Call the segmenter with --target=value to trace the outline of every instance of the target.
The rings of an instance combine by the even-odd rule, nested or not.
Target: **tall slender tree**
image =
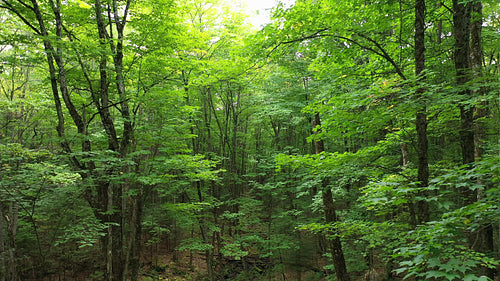
[[[461,122],[460,133],[460,139],[462,151],[462,160],[463,164],[469,164],[473,163],[475,159],[474,154],[475,151],[473,118],[474,106],[470,103],[471,91],[466,85],[471,80],[470,49],[471,15],[472,2],[453,0],[453,33],[455,41],[454,48],[454,61],[456,72],[456,81],[461,98],[460,109]],[[466,202],[472,202],[474,195],[466,190]]]
[[[417,178],[419,187],[424,189],[428,187],[429,177],[428,152],[427,123],[427,110],[425,94],[425,86],[421,84],[425,83],[425,37],[425,19],[426,5],[425,0],[415,0],[415,73],[417,77],[417,84],[416,95],[418,107],[416,117],[417,144],[418,164],[418,173]],[[422,223],[428,221],[430,218],[430,210],[427,202],[424,198],[417,203],[418,213],[418,223]]]
[[[70,56],[76,56],[83,78],[87,82],[86,89],[91,95],[90,103],[100,118],[102,127],[107,137],[108,149],[119,159],[124,160],[133,149],[134,131],[129,103],[129,97],[126,91],[123,60],[124,54],[124,30],[127,22],[131,0],[122,3],[118,1],[102,3],[98,0],[94,3],[94,17],[101,49],[99,57],[99,78],[97,87],[93,79],[90,67],[86,64],[81,50],[76,50],[75,54],[71,53],[67,41],[74,42],[79,40],[78,35],[70,31],[62,10],[68,11],[60,0],[41,2],[37,0],[32,0],[28,3],[21,1],[4,1],[2,6],[20,19],[39,37],[43,44],[48,67],[53,99],[58,122],[57,131],[63,150],[68,156],[75,170],[79,171],[84,179],[97,182],[93,187],[89,187],[86,194],[89,202],[95,211],[95,216],[108,225],[107,235],[101,239],[101,245],[107,280],[121,280],[125,278],[137,279],[139,250],[136,248],[141,244],[134,242],[127,244],[124,235],[126,225],[130,225],[133,232],[128,232],[135,241],[140,241],[140,196],[132,196],[127,200],[123,200],[123,195],[131,189],[126,183],[113,181],[112,177],[117,174],[127,172],[129,168],[116,166],[102,169],[101,165],[110,165],[88,158],[93,150],[88,130],[89,122],[86,115],[86,106],[79,112],[78,103],[71,94],[67,65]],[[80,148],[74,148],[68,140],[67,123],[64,112],[66,109],[80,137]],[[112,90],[109,82],[116,83],[116,102],[111,100]],[[116,107],[120,114],[119,121],[113,116],[112,107]],[[113,58],[112,68],[108,63],[108,54]],[[81,157],[75,156],[74,151],[82,151]],[[130,208],[130,220],[125,215]],[[125,206],[123,202],[132,202]]]
[[[325,234],[332,237],[327,238],[329,249],[332,257],[336,278],[341,281],[350,281],[350,277],[348,273],[341,241],[336,229],[335,228],[335,224],[339,222],[337,211],[335,207],[334,201],[330,184],[331,184],[327,177],[321,181],[321,190],[324,215],[326,224],[332,228]],[[323,140],[319,137],[314,140],[315,151],[317,155],[325,152],[325,145]],[[313,124],[314,132],[317,136],[321,129],[321,121],[319,113],[314,114]]]
[[[483,64],[484,58],[482,44],[483,12],[483,6],[482,1],[476,1],[471,3],[471,25],[470,30],[471,34],[470,43],[470,49],[471,59],[470,59],[472,75],[475,80],[479,81],[484,77],[483,70]],[[480,86],[479,89],[472,91],[473,96],[479,98],[480,102],[474,107],[474,138],[475,160],[481,160],[485,153],[484,142],[486,138],[486,125],[484,121],[488,114],[488,102],[484,99],[486,88]],[[473,247],[476,251],[487,254],[491,254],[495,249],[493,225],[490,222],[476,231],[475,236],[477,237],[473,243]],[[488,277],[494,279],[496,272],[495,268],[481,267],[480,274]],[[477,190],[476,200],[480,201],[484,199],[484,190]],[[482,184],[482,179],[478,178],[479,183]]]

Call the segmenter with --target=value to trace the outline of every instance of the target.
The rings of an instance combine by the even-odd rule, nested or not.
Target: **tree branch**
[[[367,40],[375,45],[382,53],[382,55],[378,53],[377,54],[381,56],[387,60],[395,69],[396,71],[402,79],[406,80],[406,78],[404,74],[398,65],[387,52],[378,42],[371,38],[363,34],[359,33],[357,33],[357,35]]]
[[[269,52],[266,57],[267,58],[277,49],[282,45],[290,44],[298,42],[302,42],[302,41],[310,39],[319,38],[322,36],[320,33],[329,30],[326,28],[322,29],[317,31],[313,34],[294,39],[288,41],[280,42],[274,47]]]
[[[307,40],[312,39],[326,37],[332,37],[348,41],[358,46],[363,49],[367,50],[383,58],[393,66],[396,72],[401,78],[405,80],[407,79],[402,70],[399,66],[392,58],[388,52],[383,48],[381,44],[376,41],[368,36],[360,33],[356,33],[354,34],[366,40],[372,44],[376,47],[376,49],[372,47],[364,45],[356,40],[343,36],[332,34],[322,34],[321,32],[327,31],[330,29],[325,28],[317,31],[310,35],[294,39],[287,41],[280,42],[268,53],[267,57],[282,45],[290,44]]]
[[[43,35],[41,31],[34,26],[34,25],[29,22],[27,18],[22,15],[12,4],[7,1],[9,0],[2,0],[2,2],[7,6],[0,6],[2,8],[4,8],[14,13],[15,14],[29,27],[38,35]],[[22,4],[28,8],[33,11],[35,9],[34,8],[25,4],[22,1],[18,1]]]

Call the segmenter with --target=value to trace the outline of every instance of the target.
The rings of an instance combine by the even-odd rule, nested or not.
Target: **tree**
[[[333,233],[333,237],[329,238],[330,242],[330,249],[337,279],[343,281],[349,281],[350,277],[347,271],[344,255],[340,238],[337,233]],[[324,179],[322,181],[322,194],[323,206],[325,217],[325,221],[327,224],[334,225],[339,222],[338,216],[337,216],[331,189],[329,185],[328,180]],[[324,142],[320,139],[314,142],[316,151],[316,155],[325,152]],[[319,113],[316,113],[314,117],[313,125],[316,135],[320,130],[321,126],[320,117]]]
[[[421,188],[425,189],[428,185],[429,178],[428,155],[427,123],[426,102],[421,96],[425,91],[424,85],[417,85],[416,96],[417,94],[417,102],[424,103],[417,109],[416,124],[417,138],[418,172],[417,179]],[[426,5],[425,0],[417,0],[415,3],[415,73],[417,77],[417,83],[421,83],[425,81],[425,15]],[[429,207],[424,197],[424,200],[419,201],[417,207],[419,211],[418,222],[421,223],[428,221],[430,218]]]
[[[401,279],[484,280],[494,275],[497,229],[491,226],[498,224],[498,47],[498,4],[494,1],[442,1],[435,4],[421,0],[342,1],[300,0],[293,5],[277,4],[270,24],[256,33],[246,23],[240,9],[218,0],[161,1],[43,0],[16,1],[0,1],[0,199],[0,281],[15,279],[73,279],[126,280],[175,278],[241,280]]]
[[[404,186],[394,189],[390,188],[391,184],[399,185],[401,175],[416,185],[402,198],[394,197],[394,206],[406,205],[411,223],[414,227],[442,214],[442,210],[430,203],[434,199],[427,198],[429,175],[444,173],[438,166],[427,158],[427,128],[430,124],[432,138],[435,133],[436,127],[444,116],[441,110],[448,110],[452,115],[453,109],[443,104],[458,97],[440,95],[439,77],[432,71],[456,70],[458,79],[466,79],[468,73],[455,63],[452,67],[441,54],[433,52],[429,53],[430,68],[426,70],[426,35],[425,2],[416,1],[412,9],[416,11],[414,19],[404,16],[405,3],[394,1],[375,4],[357,2],[344,6],[340,4],[333,6],[327,1],[316,1],[312,3],[302,0],[290,10],[278,10],[275,33],[279,39],[269,50],[275,52],[284,45],[301,44],[309,51],[319,49],[315,62],[314,69],[321,71],[318,76],[329,82],[327,88],[331,89],[332,84],[349,75],[357,75],[359,83],[363,81],[359,77],[367,73],[373,78],[378,72],[383,83],[378,87],[366,83],[357,91],[347,87],[345,82],[334,84],[342,91],[350,93],[329,99],[323,112],[323,134],[333,139],[344,138],[347,132],[358,132],[366,138],[367,132],[362,124],[369,124],[379,135],[373,134],[374,142],[357,142],[367,150],[358,150],[357,160],[371,148],[373,152],[382,148],[385,154],[394,141],[405,137],[416,145],[415,156],[409,156],[403,148],[402,162],[405,167],[416,156],[417,170],[407,169],[400,170],[390,163],[390,158],[384,155],[382,162],[375,161],[366,167],[377,167],[391,174],[388,178],[380,179],[380,190],[392,190],[386,196],[397,190],[405,190]],[[408,109],[404,100],[409,92],[413,92],[408,83],[410,75],[405,70],[414,63],[417,85],[415,94],[416,106],[409,107],[416,112],[417,119],[416,126],[410,129],[404,127],[408,116],[402,112]],[[462,112],[461,125],[465,128],[470,116],[468,109],[473,107],[474,102],[463,94],[468,91],[469,79],[459,88]],[[464,49],[470,40],[442,41],[443,28],[456,28],[464,18],[455,14],[456,22],[450,26],[435,25],[439,30],[437,48],[444,44],[462,44]],[[413,21],[416,30],[415,37],[414,62],[405,64],[404,56],[411,48],[409,35],[414,32],[405,28]],[[383,114],[376,112],[376,117],[367,122],[360,121],[362,116],[368,116],[375,111],[378,105],[384,106],[393,113],[386,115],[387,119],[382,118]],[[374,66],[387,65],[401,80],[391,83],[388,73],[381,71],[375,72],[370,68]],[[470,154],[470,145],[463,144],[466,139],[470,141],[471,137],[464,137],[470,130],[463,129],[459,135],[463,136],[462,147]],[[468,54],[462,53],[458,56],[455,52],[455,58],[462,62],[468,60]],[[354,68],[344,61],[351,61],[353,57],[360,58]],[[359,30],[355,24],[349,25],[337,23],[338,18],[348,22],[358,23]],[[433,22],[436,18],[433,9],[429,11],[429,20]],[[381,34],[380,30],[388,30],[384,35],[395,39],[387,41]],[[364,106],[364,102],[375,100],[379,104]],[[347,119],[345,113],[350,111],[358,114]],[[328,42],[330,47],[318,49],[322,42]],[[470,192],[471,186],[463,186],[462,192]],[[440,104],[427,109],[429,102]],[[343,129],[350,126],[343,119],[349,120],[353,126],[349,129]],[[385,212],[390,222],[395,216]],[[397,19],[397,21],[385,21],[384,17]],[[394,182],[388,180],[391,176],[399,179]],[[382,202],[386,202],[387,197],[378,197]],[[276,40],[269,32],[269,41]],[[433,165],[434,170],[429,171],[429,164]],[[377,197],[367,193],[366,198]],[[371,169],[367,170],[363,174],[368,175]],[[412,205],[417,202],[418,210]],[[358,13],[361,7],[364,13]],[[383,29],[392,24],[392,28]],[[386,128],[377,132],[377,128]],[[394,132],[389,132],[390,128],[394,128]],[[379,170],[379,175],[386,174]],[[358,51],[357,56],[351,55]],[[373,126],[381,123],[380,127]]]
[[[4,1],[2,6],[25,23],[42,42],[48,65],[55,109],[58,120],[57,129],[63,151],[68,154],[74,169],[79,171],[84,179],[96,183],[87,189],[86,198],[95,211],[95,216],[108,226],[108,234],[101,240],[102,254],[106,261],[106,280],[121,280],[129,275],[136,280],[138,272],[139,243],[140,239],[140,192],[136,192],[134,196],[129,196],[130,205],[122,206],[122,196],[132,190],[130,181],[115,181],[113,175],[127,173],[130,168],[116,164],[125,163],[128,154],[134,150],[134,130],[125,79],[123,59],[124,55],[124,32],[132,2],[119,3],[115,1],[103,4],[98,0],[94,4],[94,17],[97,28],[97,41],[86,41],[90,44],[98,42],[98,83],[94,82],[94,74],[88,59],[88,49],[78,49],[81,39],[90,39],[95,33],[88,38],[76,33],[80,25],[74,25],[74,30],[68,29],[71,24],[68,20],[78,20],[89,16],[91,9],[87,3],[72,3],[68,6],[62,5],[61,1],[41,2],[34,0],[29,3]],[[92,144],[88,128],[96,115],[98,115],[107,140],[107,148],[111,153],[101,154],[106,157],[98,161],[95,157],[90,159],[91,154],[98,151]],[[74,71],[68,71],[66,63],[74,57],[73,64],[79,65],[85,92],[90,93],[85,97],[89,100],[83,103],[72,94],[70,89],[81,88],[69,79]],[[75,149],[68,140],[68,135],[64,110],[67,110],[80,138],[81,158],[74,153]],[[133,231],[124,232],[125,210],[130,208],[131,219],[128,223]],[[92,105],[93,116],[88,120],[86,102]],[[123,233],[129,234],[133,242],[129,242],[123,237]],[[119,117],[113,115],[112,107],[116,107]],[[108,55],[113,58],[112,67],[108,62]],[[115,86],[110,89],[110,82],[114,82]],[[81,112],[77,107],[84,107]],[[101,165],[108,165],[108,169]],[[111,27],[109,31],[105,28]]]

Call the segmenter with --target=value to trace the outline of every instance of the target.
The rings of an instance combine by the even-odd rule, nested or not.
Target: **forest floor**
[[[209,280],[205,255],[197,253],[191,254],[186,251],[175,251],[173,246],[168,244],[168,238],[164,242],[154,246],[145,246],[143,249],[142,263],[140,281],[155,281],[159,280],[180,281],[204,281]],[[226,258],[221,266],[216,266],[214,274],[216,280],[220,281],[229,280],[243,280],[247,281],[254,280],[259,281],[263,280],[274,281],[321,281],[332,280],[326,276],[322,268],[327,264],[327,260],[319,260],[314,263],[316,268],[301,268],[297,264],[282,268],[279,273],[253,276],[244,272],[254,270],[263,272],[266,270],[262,260],[257,257],[253,259],[247,256],[247,264],[245,265],[239,260],[234,260]],[[381,268],[367,272],[363,272],[353,273],[351,281],[371,281],[382,280],[381,276],[385,274],[384,269]],[[333,275],[333,272],[328,273]]]
[[[215,266],[214,279],[218,281],[230,280],[261,281],[321,281],[332,280],[333,271],[326,273],[323,268],[327,263],[326,259],[305,262],[309,265],[295,263],[286,265],[274,265],[272,260],[248,256],[245,263],[240,260],[222,257],[219,265]],[[147,246],[143,246],[142,253],[139,280],[144,281],[158,281],[162,280],[175,281],[209,281],[205,254],[195,253],[191,254],[187,251],[176,251],[172,241],[166,239],[161,243]],[[97,281],[102,280],[102,276],[95,272],[91,264],[87,264],[77,269],[59,272],[36,281],[59,281],[63,280],[82,281]],[[352,272],[351,281],[374,281],[383,280],[384,270],[380,263],[377,268],[367,272]]]
[[[191,258],[188,253],[178,253],[177,261],[175,261],[174,252],[167,252],[156,256],[154,260],[146,259],[143,263],[144,265],[141,269],[141,276],[140,280],[146,281],[161,280],[177,281],[194,280],[203,280],[207,271],[206,262],[204,256],[199,254],[193,254]]]

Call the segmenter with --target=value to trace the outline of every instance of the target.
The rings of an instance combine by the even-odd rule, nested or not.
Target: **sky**
[[[249,14],[251,23],[258,28],[262,27],[262,26],[269,22],[270,12],[271,8],[276,5],[276,0],[243,0],[247,7],[247,13]]]
[[[278,0],[241,0],[247,7],[247,13],[250,17],[250,22],[256,27],[260,29],[262,27],[267,23],[269,23],[270,19],[270,13],[272,8],[277,4]],[[282,2],[286,3],[290,3],[290,4],[294,2],[294,0],[283,0]]]

